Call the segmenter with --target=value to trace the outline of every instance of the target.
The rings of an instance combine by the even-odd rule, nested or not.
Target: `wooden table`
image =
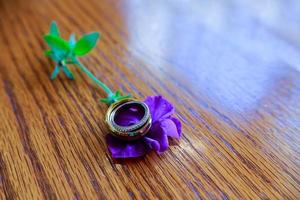
[[[196,1],[110,1],[88,0],[82,1],[10,0],[0,2],[0,195],[0,199],[300,199],[300,56],[299,1]],[[161,94],[171,101],[176,107],[176,114],[183,124],[183,136],[180,142],[172,139],[170,149],[160,156],[153,152],[140,159],[119,160],[113,159],[107,149],[105,138],[108,131],[103,119],[107,107],[98,101],[106,94],[77,69],[73,70],[77,80],[71,82],[62,74],[52,82],[49,78],[54,64],[42,54],[46,46],[42,39],[43,34],[47,33],[50,20],[56,20],[65,38],[73,31],[76,35],[92,31],[100,31],[102,37],[95,50],[81,60],[95,75],[115,90],[120,89],[142,100],[147,96]]]

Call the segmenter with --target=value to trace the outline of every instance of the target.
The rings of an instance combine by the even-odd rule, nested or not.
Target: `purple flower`
[[[172,116],[174,109],[173,105],[161,96],[152,96],[146,98],[145,102],[149,107],[152,119],[152,123],[150,131],[142,138],[138,140],[134,141],[126,141],[118,139],[111,135],[107,135],[107,139],[108,147],[111,153],[113,158],[126,158],[139,157],[144,155],[150,151],[154,150],[161,153],[167,150],[169,146],[168,137],[179,139],[181,136],[181,122],[176,118]],[[118,120],[124,125],[130,125],[137,122],[137,118],[140,118],[139,111],[133,108],[122,114]],[[132,114],[137,111],[137,115]]]

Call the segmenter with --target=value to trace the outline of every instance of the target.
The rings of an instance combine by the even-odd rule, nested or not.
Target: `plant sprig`
[[[78,57],[85,56],[95,47],[100,36],[99,32],[92,32],[84,35],[77,41],[74,33],[70,35],[69,41],[64,40],[60,35],[59,30],[55,21],[52,21],[50,27],[49,33],[44,36],[44,40],[48,45],[50,49],[44,52],[46,56],[51,58],[56,64],[54,69],[50,77],[52,81],[56,78],[61,70],[69,79],[74,80],[75,78],[68,66],[71,64],[77,67],[83,72],[90,78],[107,93],[107,98],[100,99],[100,101],[109,105],[117,101],[128,98],[132,95],[121,95],[120,91],[113,92],[109,87],[99,80],[78,60]]]

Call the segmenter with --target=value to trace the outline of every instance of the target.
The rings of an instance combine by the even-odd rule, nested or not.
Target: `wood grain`
[[[12,0],[8,1],[0,0],[0,194],[0,199],[300,199],[300,33],[298,29],[300,16],[297,10],[300,6],[298,1],[247,2],[243,1],[161,1],[104,1],[90,0],[82,1]],[[179,141],[171,140],[170,150],[160,156],[153,152],[141,159],[113,160],[109,154],[104,138],[108,131],[104,123],[104,117],[107,107],[98,102],[105,94],[77,69],[73,69],[77,81],[70,81],[62,75],[50,82],[49,76],[53,68],[53,63],[42,55],[46,47],[41,36],[47,32],[49,23],[54,18],[57,22],[65,38],[73,31],[77,35],[91,31],[100,31],[102,37],[95,50],[81,61],[98,77],[115,90],[120,89],[142,99],[150,95],[162,94],[176,106],[176,114],[183,123],[183,138]]]

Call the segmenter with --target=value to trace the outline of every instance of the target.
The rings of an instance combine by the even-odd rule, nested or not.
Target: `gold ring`
[[[128,98],[114,103],[110,105],[106,114],[106,122],[113,135],[118,138],[125,140],[135,140],[139,139],[145,135],[150,130],[152,121],[150,112],[149,108],[146,103],[130,98]],[[121,111],[125,109],[129,109],[133,107],[133,106],[137,107],[142,110],[143,114],[140,118],[138,122],[132,125],[125,126],[121,124],[119,124],[116,120]]]

